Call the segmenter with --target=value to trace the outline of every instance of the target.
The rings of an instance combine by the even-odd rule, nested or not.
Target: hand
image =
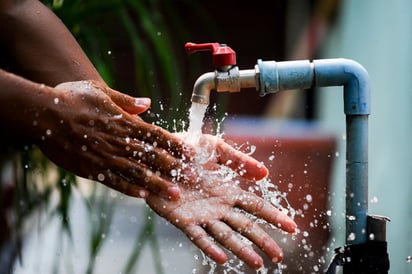
[[[223,142],[211,137],[203,136],[201,142],[202,146],[203,161],[196,159],[192,168],[198,169],[199,178],[196,184],[180,184],[181,195],[179,201],[172,201],[151,193],[146,200],[147,204],[156,212],[185,233],[191,241],[195,244],[212,259],[221,264],[227,262],[227,257],[224,251],[218,246],[217,242],[224,246],[251,267],[257,269],[262,266],[263,260],[254,250],[251,246],[240,239],[237,234],[239,233],[251,241],[276,263],[280,262],[283,256],[280,248],[257,223],[247,216],[246,212],[264,220],[289,233],[294,233],[297,225],[286,215],[258,196],[242,189],[239,184],[244,179],[229,172],[219,162],[224,161],[229,154],[223,153],[231,150]],[[258,180],[267,175],[267,170],[257,165],[257,161],[237,151],[237,164],[255,172],[249,173],[249,177]]]
[[[55,87],[53,96],[49,96],[48,101],[52,101],[47,108],[47,113],[43,113],[42,123],[38,123],[43,135],[38,143],[43,152],[58,165],[82,177],[98,181],[112,188],[131,196],[138,197],[145,197],[150,192],[175,200],[179,198],[179,188],[176,182],[181,182],[190,184],[195,181],[196,175],[190,167],[193,155],[196,155],[193,147],[189,144],[184,143],[183,139],[161,128],[145,122],[136,115],[145,111],[150,105],[150,100],[146,98],[134,98],[111,89],[101,83],[90,81],[80,81],[63,83]],[[218,154],[217,164],[227,165],[238,171],[246,178],[250,178],[267,175],[267,169],[255,160],[242,154],[220,140],[216,142],[216,150]],[[209,136],[210,142],[214,138]]]
[[[182,140],[176,136],[156,126],[146,123],[136,115],[146,110],[150,105],[150,100],[145,98],[134,98],[118,92],[100,83],[88,81],[62,83],[55,88],[55,95],[49,99],[55,101],[48,107],[47,118],[40,117],[43,135],[38,145],[46,155],[58,165],[74,173],[79,176],[95,180],[105,184],[128,195],[139,197],[146,196],[148,192],[159,193],[172,199],[178,199],[179,191],[177,185],[167,178],[173,169],[182,169],[182,160],[185,152]]]

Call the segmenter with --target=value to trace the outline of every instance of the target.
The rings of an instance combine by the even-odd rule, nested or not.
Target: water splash
[[[286,197],[286,193],[282,193],[275,184],[274,184],[267,178],[266,178],[256,182],[255,188],[248,189],[252,192],[256,192],[261,193],[263,198],[281,211],[289,215],[292,219],[295,217],[296,213]],[[195,145],[199,143],[200,138],[202,134],[203,121],[207,107],[207,105],[193,103],[189,112],[189,123],[187,139],[188,142]],[[231,273],[244,274],[242,270],[244,263],[239,260],[230,259],[224,266],[223,273]],[[224,176],[224,180],[232,180],[237,175],[234,171],[223,165],[218,172],[220,177]],[[218,264],[201,252],[203,258],[202,265],[209,266],[209,273],[215,273]],[[200,149],[200,153],[196,160],[200,162],[204,161],[208,161],[208,157],[213,157],[198,146],[195,146]],[[243,146],[250,148],[246,155],[253,155],[256,149],[256,146],[249,143],[245,144],[242,144],[239,149]],[[255,216],[245,212],[244,213],[257,223],[262,224],[268,224],[265,220],[260,219]],[[217,125],[218,125],[216,134],[218,137],[223,135],[220,125],[222,124],[223,120],[219,122],[217,120]],[[266,274],[269,272],[263,265],[262,268],[256,271],[257,274]],[[279,263],[275,273],[282,273],[283,265]],[[269,224],[272,229],[279,229],[275,225]],[[214,176],[206,176],[206,178],[210,178]],[[307,198],[311,200],[312,196]],[[196,273],[195,269],[192,273]]]

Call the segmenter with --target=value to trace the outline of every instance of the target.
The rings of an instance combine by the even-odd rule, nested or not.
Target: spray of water
[[[194,160],[200,162],[207,161],[206,157],[210,157],[209,153],[202,151],[202,147],[198,145],[199,143],[202,132],[203,122],[207,106],[201,104],[193,103],[190,109],[189,116],[189,125],[186,137],[186,140],[197,148],[198,148],[198,157]],[[279,191],[276,185],[272,184],[269,179],[265,178],[257,182],[258,189],[256,190],[262,193],[263,198],[285,213],[294,218],[295,212],[286,198],[286,194]],[[235,273],[240,274],[245,273],[241,270],[244,265],[243,261],[230,259],[225,265],[224,273]],[[219,171],[219,175],[223,175],[224,179],[230,180],[235,177],[235,172],[223,165]],[[203,253],[202,254],[203,260],[202,265],[209,266],[209,273],[215,273],[216,267],[216,263],[209,258]],[[245,212],[249,217],[259,223],[266,224],[266,221],[259,219],[252,215]],[[224,135],[220,131],[223,120],[221,122],[217,121],[217,135],[219,136]],[[253,155],[256,148],[254,145],[249,144],[245,144],[251,149],[248,155]],[[265,274],[269,272],[264,266],[255,273],[261,274]],[[275,270],[275,273],[282,273],[282,267],[279,263],[278,269]],[[277,229],[275,226],[271,225],[272,229]],[[249,189],[253,192],[257,189]]]

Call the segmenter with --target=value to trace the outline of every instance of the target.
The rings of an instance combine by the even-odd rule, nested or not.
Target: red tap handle
[[[197,44],[189,42],[184,46],[187,53],[189,54],[194,53],[200,51],[212,51],[213,65],[214,67],[231,66],[236,64],[236,53],[229,47],[224,44],[216,43],[209,43]]]

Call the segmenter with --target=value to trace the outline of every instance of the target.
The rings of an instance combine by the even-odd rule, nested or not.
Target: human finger
[[[114,146],[121,147],[125,147],[125,149],[119,151],[117,155],[132,159],[152,169],[160,172],[176,181],[192,181],[196,179],[193,168],[190,168],[188,164],[183,162],[182,159],[174,157],[166,150],[149,143],[140,141],[135,138],[125,137],[127,138],[119,138],[113,139],[109,142]]]
[[[272,205],[261,198],[257,196],[252,193],[245,192],[240,195],[236,202],[236,206],[246,211],[259,218],[263,219],[269,223],[274,225],[283,230],[290,233],[295,233],[297,226],[295,222],[288,216],[284,213],[279,210]]]
[[[234,212],[232,211],[225,216],[224,221],[230,226],[252,242],[260,249],[275,263],[279,263],[283,258],[283,253],[281,249],[277,244],[257,223],[246,216],[240,212]]]
[[[113,102],[125,111],[131,114],[140,114],[147,110],[150,106],[151,102],[150,98],[142,97],[133,97],[128,95],[109,88],[105,88],[105,93],[111,98]]]
[[[102,173],[98,175],[97,180],[98,181],[108,186],[113,189],[131,197],[144,198],[148,197],[149,193],[149,191],[143,187],[140,186],[135,184],[132,184],[126,181],[119,176],[109,171],[107,173],[108,178],[105,178],[104,174]]]
[[[209,257],[216,262],[220,264],[224,264],[227,260],[227,256],[223,250],[219,247],[210,239],[208,234],[201,227],[197,225],[190,225],[183,228],[182,229],[191,241],[197,246]]]
[[[237,150],[222,140],[217,141],[216,149],[219,157],[218,159],[218,163],[226,165],[246,179],[260,180],[268,176],[269,173],[267,168],[264,165],[264,164],[249,156]]]
[[[190,161],[194,154],[194,148],[188,144],[184,142],[183,138],[164,129],[158,126],[140,121],[136,124],[137,120],[133,122],[135,123],[128,126],[136,129],[132,132],[130,137],[133,137],[143,141],[147,141],[159,147],[163,148],[167,151],[173,155],[171,156],[182,158],[183,160]]]
[[[170,181],[163,178],[155,172],[143,165],[139,163],[132,159],[127,159],[119,156],[116,160],[116,165],[113,172],[124,180],[130,184],[138,185],[143,187],[153,193],[162,195],[171,200],[178,200],[180,196],[180,191],[178,186],[174,183]]]
[[[249,266],[254,269],[258,269],[263,265],[263,260],[255,251],[252,247],[240,238],[233,229],[226,224],[220,221],[214,221],[207,224],[206,229],[210,235],[216,239],[220,243],[248,265]]]

